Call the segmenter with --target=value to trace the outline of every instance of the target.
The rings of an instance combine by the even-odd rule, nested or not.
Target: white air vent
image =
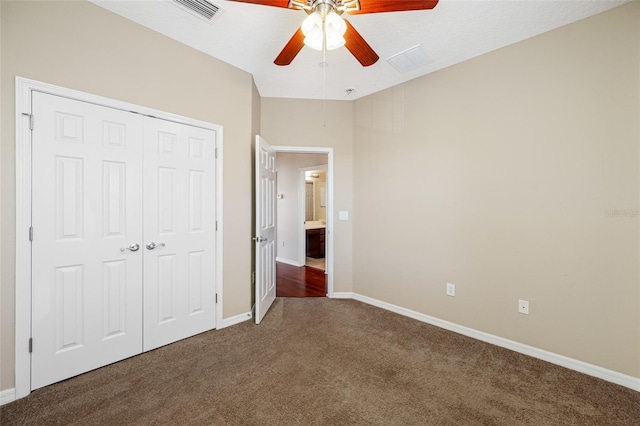
[[[413,47],[387,58],[387,61],[396,68],[399,72],[404,73],[433,62],[433,60],[428,57],[419,44]]]
[[[188,10],[192,13],[210,22],[214,17],[217,14],[224,11],[223,8],[215,4],[205,0],[171,0],[175,3]]]

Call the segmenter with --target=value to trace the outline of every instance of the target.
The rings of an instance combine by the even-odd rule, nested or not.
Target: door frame
[[[306,207],[305,200],[306,196],[305,177],[305,171],[323,170],[327,172],[328,164],[324,164],[319,166],[314,166],[299,168],[298,183],[298,222],[296,230],[297,230],[298,242],[298,257],[297,261],[300,266],[306,266],[306,231],[305,227],[306,211]],[[327,258],[325,252],[325,270],[326,268],[326,262]],[[327,191],[327,199],[328,197],[328,189]],[[326,217],[324,221],[328,221]]]
[[[334,190],[333,186],[334,178],[333,173],[334,167],[333,162],[334,160],[333,147],[314,147],[292,146],[273,146],[276,153],[320,154],[327,154],[327,168],[327,204],[325,260],[326,258],[325,271],[327,278],[327,297],[333,298],[334,294],[334,216],[333,208],[334,202],[333,198]],[[298,208],[298,223],[301,224],[298,228],[301,233],[301,238],[299,235],[299,245],[301,240],[304,240],[304,211],[300,217],[300,208]],[[304,267],[304,257],[302,264]],[[300,198],[300,192],[297,197]]]
[[[30,233],[31,222],[32,153],[30,124],[32,107],[32,92],[36,91],[111,108],[154,117],[165,120],[216,131],[217,162],[216,167],[216,215],[218,231],[216,233],[216,288],[217,297],[215,327],[220,328],[223,323],[223,204],[223,127],[218,125],[113,99],[29,79],[17,76],[15,80],[15,106],[16,194],[15,263],[15,362],[15,399],[29,395],[31,391],[31,358],[29,350],[31,334],[31,273],[32,263]],[[37,116],[33,121],[37,126]]]

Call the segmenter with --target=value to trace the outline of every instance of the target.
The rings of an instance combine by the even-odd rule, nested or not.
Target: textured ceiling
[[[432,10],[371,14],[346,17],[380,56],[380,61],[369,67],[362,67],[344,47],[324,53],[304,47],[289,67],[276,66],[273,61],[306,16],[305,12],[223,0],[209,0],[223,8],[210,23],[179,6],[172,0],[136,1],[91,0],[93,3],[251,73],[262,97],[273,97],[324,99],[356,99],[474,57],[627,3],[630,0],[573,0],[569,1],[555,0],[536,1],[524,0],[477,0],[473,1],[443,0]],[[427,65],[402,73],[385,60],[391,56],[420,44],[429,61]],[[327,67],[320,67],[322,61],[327,63]],[[348,88],[355,89],[348,94]]]

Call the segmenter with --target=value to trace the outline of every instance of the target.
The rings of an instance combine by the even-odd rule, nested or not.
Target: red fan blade
[[[241,2],[248,3],[275,7],[288,8],[289,6],[289,0],[228,0],[231,1]]]
[[[344,36],[346,41],[345,46],[364,67],[372,65],[378,61],[379,57],[371,47],[347,20],[344,20],[348,27]]]
[[[305,37],[300,28],[299,28],[293,36],[285,46],[278,56],[274,61],[275,64],[281,66],[285,66],[290,64],[300,51],[304,45],[304,39]]]
[[[373,13],[390,12],[407,11],[433,9],[437,4],[439,0],[361,0],[361,8],[359,11],[349,12],[349,14],[362,14]]]

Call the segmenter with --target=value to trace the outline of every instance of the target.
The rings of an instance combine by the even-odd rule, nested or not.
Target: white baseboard
[[[12,389],[8,389],[0,391],[0,405],[2,405],[15,401],[15,388],[10,388]]]
[[[423,322],[454,332],[539,359],[629,388],[640,392],[640,378],[634,377],[598,366],[551,352],[514,341],[470,328],[395,305],[355,293],[347,292],[335,292],[332,297],[338,299],[352,299],[396,313]]]
[[[232,317],[223,319],[223,322],[221,326],[216,329],[220,329],[235,325],[240,323],[251,319],[252,318],[252,314],[251,312],[247,312]]]
[[[299,262],[292,260],[288,259],[279,257],[276,257],[276,261],[279,262],[294,266],[299,267],[303,266],[305,265],[301,265]]]
[[[332,296],[332,298],[337,299],[355,299],[355,293],[349,292],[334,292]]]

